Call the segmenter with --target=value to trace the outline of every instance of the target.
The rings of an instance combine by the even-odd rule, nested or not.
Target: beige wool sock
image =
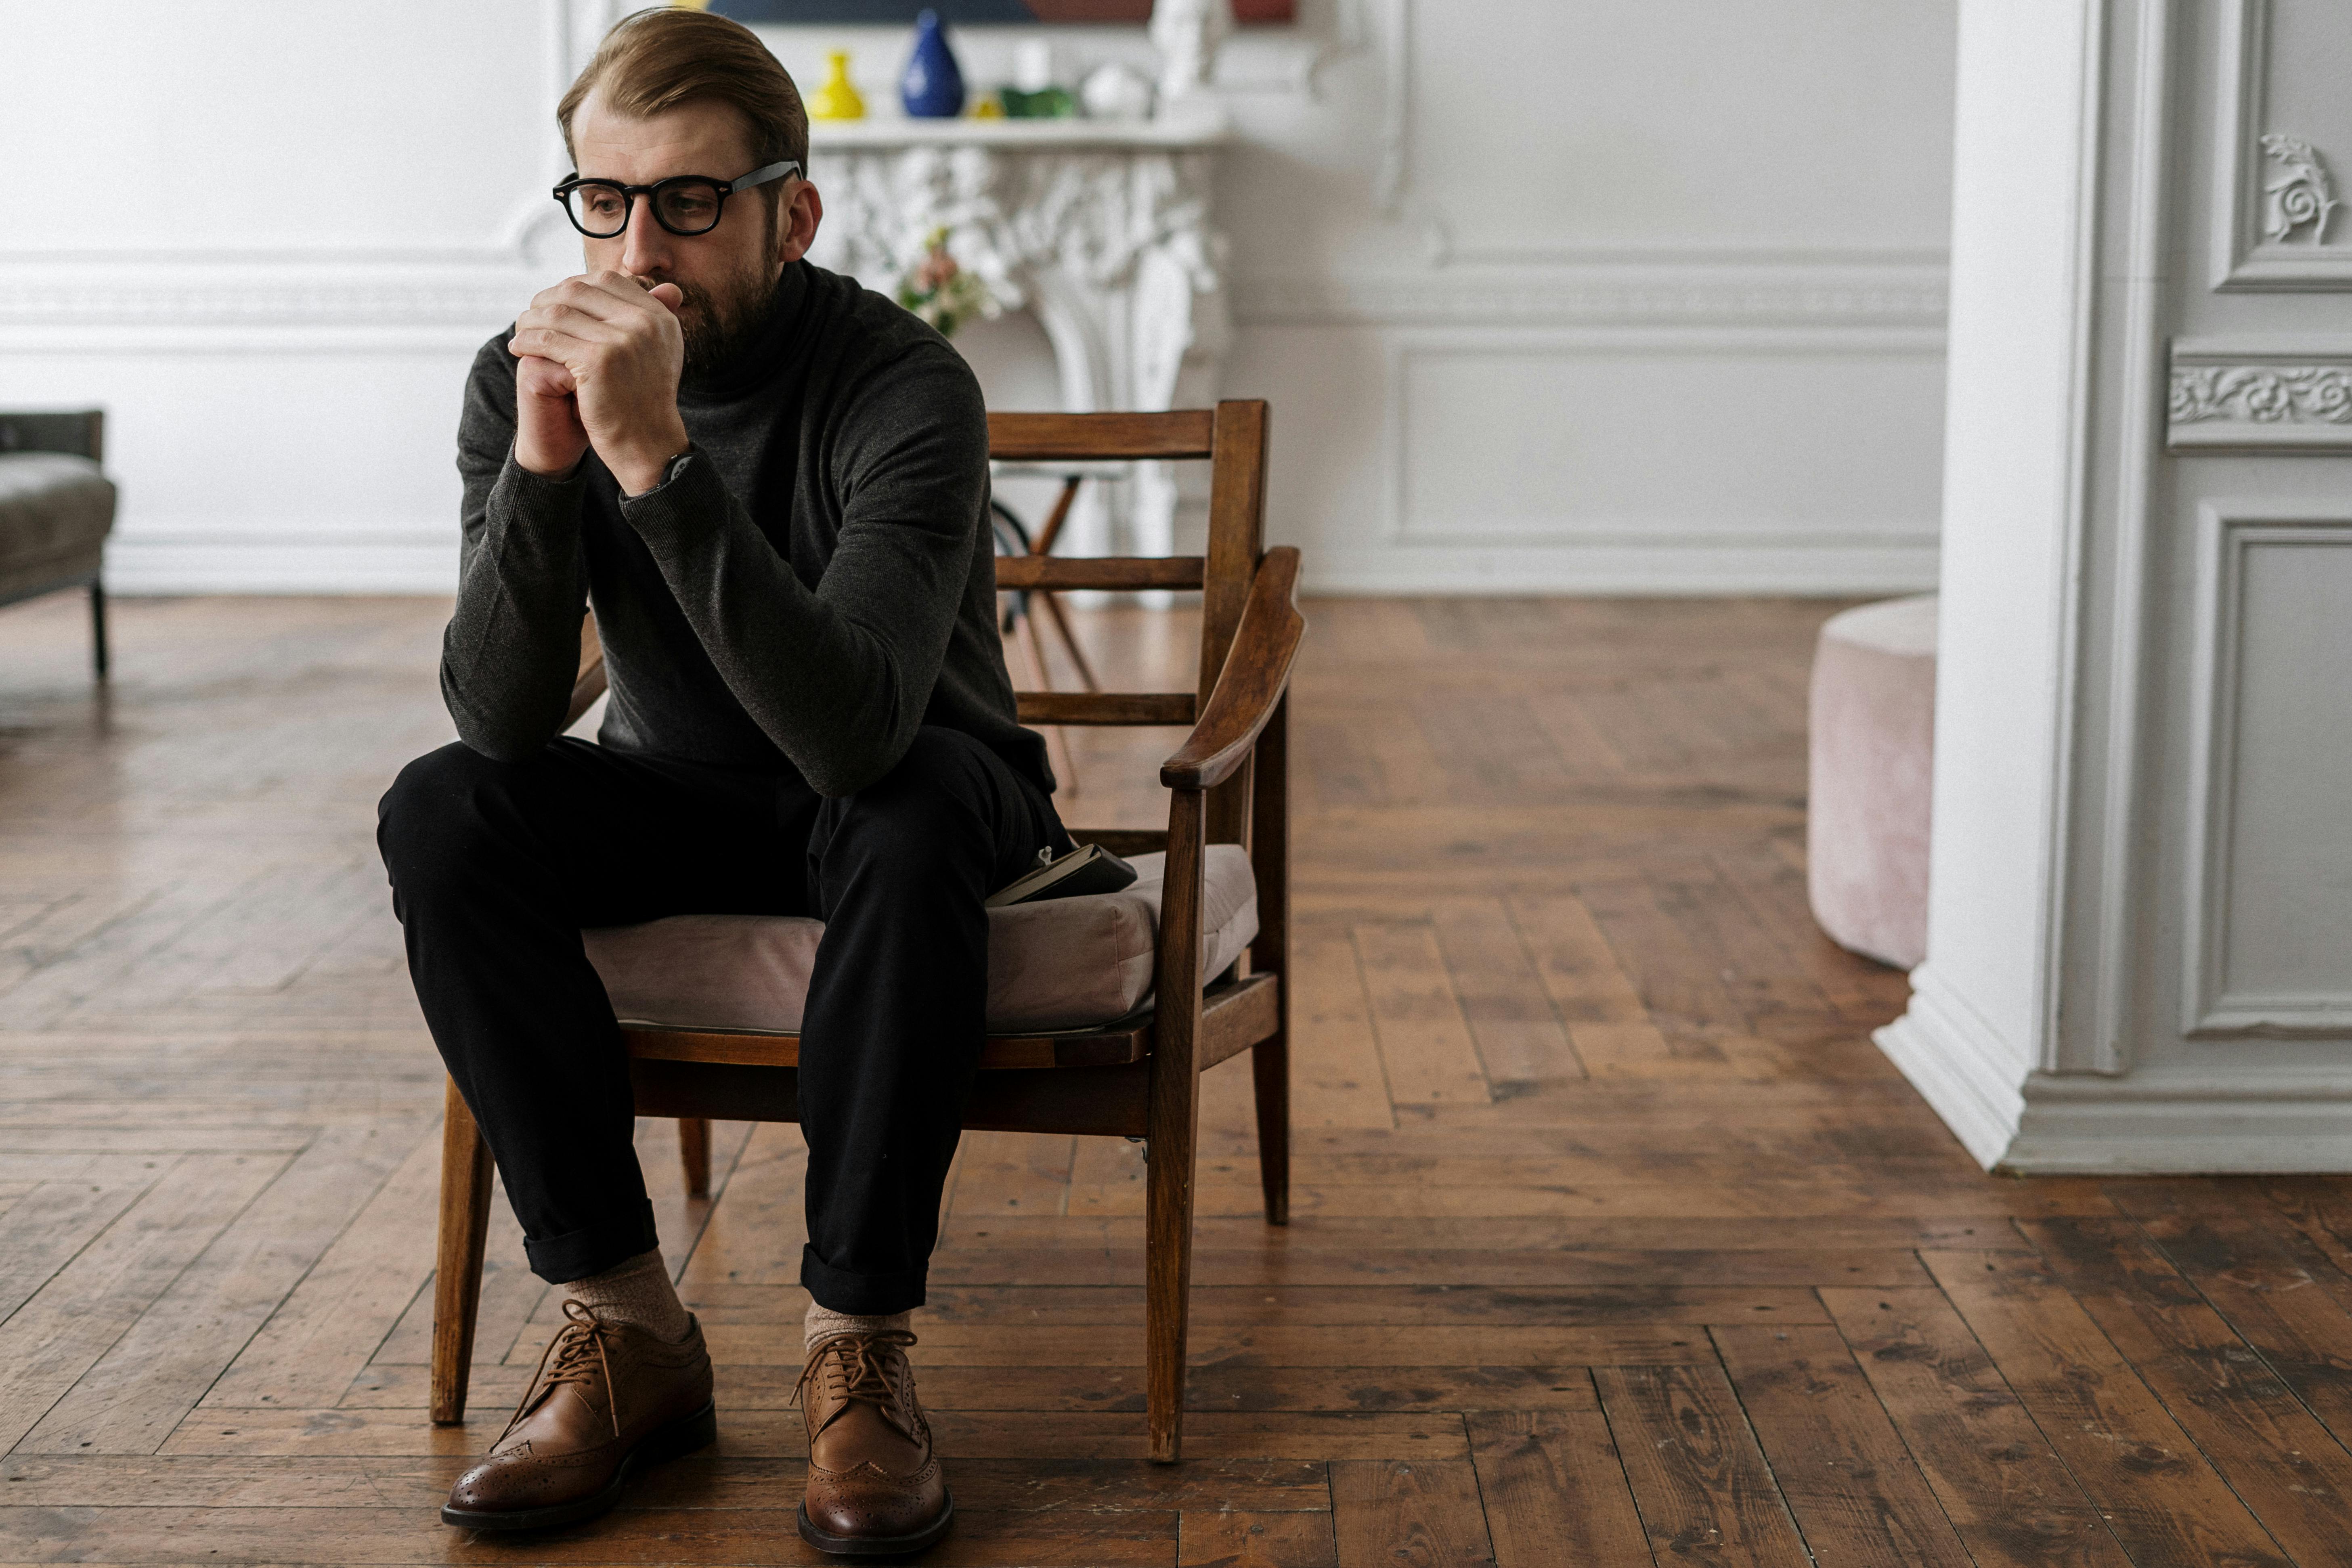
[[[804,1319],[804,1350],[812,1350],[822,1339],[843,1333],[867,1334],[887,1331],[910,1331],[911,1312],[880,1315],[865,1315],[836,1312],[819,1305],[813,1299]]]
[[[560,1286],[565,1295],[594,1309],[601,1321],[629,1325],[672,1344],[686,1339],[694,1323],[677,1294],[658,1247],[627,1259],[611,1268]]]

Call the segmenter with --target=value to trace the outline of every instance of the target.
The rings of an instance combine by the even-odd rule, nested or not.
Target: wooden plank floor
[[[1901,976],[1838,952],[1811,930],[1803,900],[1803,687],[1822,603],[1318,601],[1297,693],[1297,1197],[1286,1232],[1259,1223],[1244,1070],[1207,1079],[1187,1463],[1142,1462],[1140,1159],[1124,1142],[976,1134],[959,1157],[918,1359],[961,1506],[939,1563],[1229,1565],[1900,1564],[2256,1565],[2352,1563],[2352,1187],[2338,1180],[2017,1181],[1983,1176],[1867,1041],[1905,1001]],[[448,1480],[494,1435],[557,1319],[501,1205],[491,1236],[471,1422],[436,1430],[424,1417],[439,1069],[417,1019],[371,836],[373,801],[402,762],[447,738],[431,676],[444,605],[419,600],[124,601],[113,691],[92,697],[75,599],[0,614],[0,1563],[760,1563],[814,1561],[795,1537],[801,1150],[794,1128],[721,1125],[715,1203],[683,1197],[670,1124],[640,1129],[667,1247],[720,1363],[721,1443],[652,1475],[604,1522],[519,1542],[477,1541],[436,1521]],[[1074,822],[1144,824],[1162,806],[1143,768],[1169,737],[1083,733]],[[1186,662],[1181,616],[1081,617],[1116,685],[1157,685]]]

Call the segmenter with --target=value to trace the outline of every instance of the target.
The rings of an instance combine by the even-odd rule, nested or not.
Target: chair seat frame
[[[1287,1224],[1289,1174],[1287,685],[1306,626],[1297,605],[1297,551],[1262,543],[1268,413],[1264,402],[1226,402],[1211,410],[1133,414],[990,416],[992,456],[1000,460],[1046,462],[1207,458],[1213,466],[1206,557],[1117,558],[1006,557],[996,562],[999,590],[1195,588],[1202,592],[1200,682],[1196,693],[1019,693],[1024,723],[1190,725],[1190,733],[1159,770],[1170,801],[1166,829],[1070,829],[1074,838],[1125,854],[1164,851],[1167,858],[1156,956],[1157,976],[1200,974],[1205,850],[1213,843],[1241,843],[1250,855],[1259,900],[1259,932],[1239,962],[1207,986],[1158,984],[1151,1012],[1089,1031],[990,1037],[962,1123],[966,1129],[1123,1136],[1146,1140],[1146,1420],[1150,1458],[1170,1463],[1181,1457],[1200,1073],[1244,1053],[1250,1055],[1265,1221]],[[678,1118],[688,1193],[709,1194],[710,1120],[797,1121],[797,1035],[623,1026],[638,1114]],[[431,1379],[432,1419],[446,1425],[464,1418],[494,1171],[477,1123],[452,1081],[446,1090]],[[592,619],[583,623],[581,667],[566,728],[603,693],[605,677]]]

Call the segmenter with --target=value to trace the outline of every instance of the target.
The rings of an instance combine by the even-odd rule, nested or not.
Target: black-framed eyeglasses
[[[730,182],[694,175],[678,175],[644,185],[575,176],[556,186],[552,193],[577,230],[588,237],[612,238],[626,231],[636,196],[649,196],[656,219],[665,230],[678,237],[692,237],[709,232],[718,225],[728,195],[800,173],[801,163],[788,160],[767,164]]]

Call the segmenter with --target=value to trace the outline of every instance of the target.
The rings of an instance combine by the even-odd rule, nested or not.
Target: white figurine
[[[1154,86],[1141,72],[1119,61],[1102,65],[1087,75],[1080,88],[1080,101],[1088,118],[1110,121],[1141,121],[1150,118]]]
[[[1156,0],[1150,23],[1150,38],[1162,58],[1159,89],[1162,105],[1202,93],[1209,85],[1216,52],[1234,26],[1230,0]]]

